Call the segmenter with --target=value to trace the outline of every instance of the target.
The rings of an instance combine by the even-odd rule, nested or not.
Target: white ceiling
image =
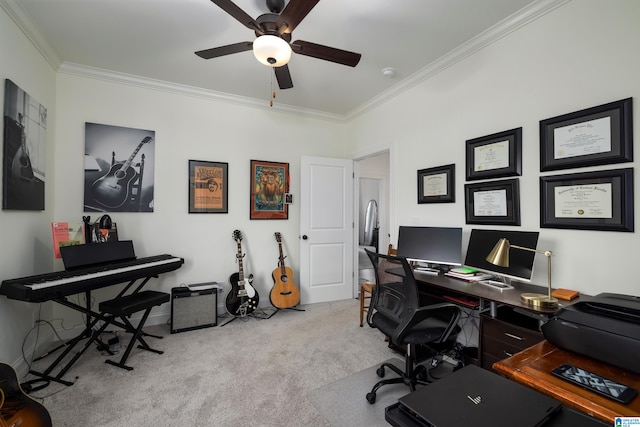
[[[360,63],[354,68],[295,54],[289,64],[294,88],[277,91],[276,106],[343,118],[365,108],[383,95],[407,86],[411,82],[476,50],[552,7],[556,0],[321,0],[294,31],[292,40],[303,40],[363,54]],[[250,51],[207,60],[196,57],[195,51],[255,39],[254,33],[208,0],[0,0],[0,4],[36,44],[56,69],[88,73],[109,71],[167,82],[194,90],[211,92],[213,96],[238,96],[244,101],[268,105],[272,84],[273,71],[256,60]],[[265,0],[235,0],[236,4],[254,18],[267,11]],[[381,70],[391,66],[398,71],[394,78],[385,78]]]

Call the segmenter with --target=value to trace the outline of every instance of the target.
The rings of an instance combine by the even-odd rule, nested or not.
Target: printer
[[[545,339],[558,347],[593,358],[606,363],[640,374],[640,364],[637,359],[640,352],[640,297],[613,293],[602,293],[585,300],[562,308],[546,323],[541,328]]]

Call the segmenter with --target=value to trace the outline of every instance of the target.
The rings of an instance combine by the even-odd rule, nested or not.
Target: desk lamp
[[[544,254],[547,258],[548,262],[548,294],[530,293],[524,293],[520,296],[522,301],[537,308],[552,308],[557,307],[558,303],[557,299],[551,296],[551,260],[552,252],[547,250],[546,251],[528,248],[510,244],[506,238],[501,238],[494,247],[485,260],[497,266],[505,267],[509,267],[509,253],[511,248],[523,250],[531,252]]]

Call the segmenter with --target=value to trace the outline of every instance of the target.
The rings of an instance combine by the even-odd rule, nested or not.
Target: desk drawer
[[[515,345],[494,339],[490,337],[485,337],[483,343],[483,351],[485,355],[490,355],[500,360],[512,356],[524,349],[519,346]]]
[[[483,336],[507,343],[512,346],[522,349],[529,347],[539,342],[543,339],[542,333],[538,331],[535,331],[512,324],[501,321],[497,319],[489,318],[486,317],[482,319],[483,323]]]

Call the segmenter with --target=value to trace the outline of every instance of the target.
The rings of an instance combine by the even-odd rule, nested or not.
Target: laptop
[[[554,414],[562,408],[561,402],[525,386],[507,379],[475,365],[468,365],[445,377],[404,396],[399,399],[400,409],[409,413],[427,426],[440,427],[458,427],[463,426],[486,427],[540,427]]]

